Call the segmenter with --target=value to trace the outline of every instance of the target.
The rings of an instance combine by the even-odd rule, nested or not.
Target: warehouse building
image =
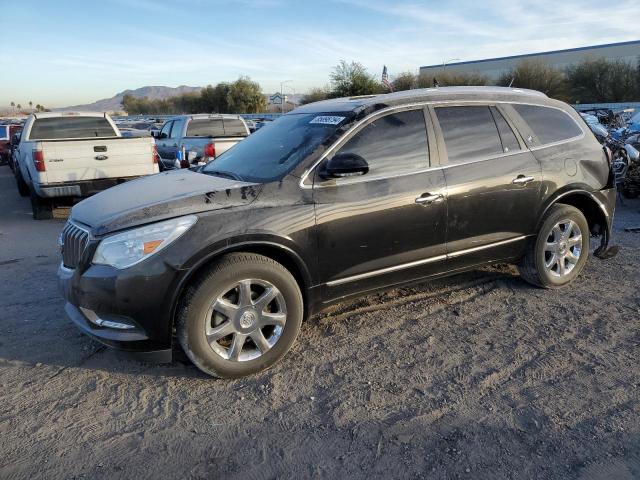
[[[554,67],[562,69],[589,58],[604,58],[608,60],[622,60],[631,64],[635,65],[640,57],[640,40],[632,41],[593,46],[504,57],[479,60],[445,63],[420,67],[420,74],[434,76],[445,69],[454,73],[472,73],[484,75],[494,80],[504,73],[509,71],[521,61],[526,60],[542,61]]]

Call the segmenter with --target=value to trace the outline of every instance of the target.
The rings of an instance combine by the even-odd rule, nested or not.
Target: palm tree
[[[10,105],[12,109],[12,111],[14,110],[15,106],[15,102],[12,101],[10,104]]]
[[[17,104],[17,106],[16,106],[18,111],[19,113],[22,107],[21,104]]]
[[[33,104],[32,100],[31,102],[30,100],[29,103],[30,110],[32,110]]]
[[[37,104],[36,107],[35,106],[37,112],[40,112],[43,107],[39,104]]]

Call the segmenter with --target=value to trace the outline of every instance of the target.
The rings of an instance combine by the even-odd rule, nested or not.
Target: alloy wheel
[[[582,251],[582,233],[579,227],[575,221],[568,219],[564,219],[556,223],[551,230],[548,235],[543,253],[544,257],[544,267],[552,276],[559,277],[563,277],[569,274],[576,266],[580,258]]]
[[[206,314],[205,323],[205,330],[207,342],[214,352],[229,361],[246,361],[256,359],[272,348],[281,337],[286,323],[287,314],[285,300],[280,291],[270,282],[258,279],[244,279],[226,288],[212,303]]]

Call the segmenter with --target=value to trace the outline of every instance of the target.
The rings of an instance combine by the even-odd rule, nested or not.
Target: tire
[[[15,173],[16,182],[19,194],[23,197],[26,197],[30,195],[30,191],[29,187],[26,183],[23,178],[20,170],[16,164]]]
[[[590,242],[590,234],[587,221],[582,212],[573,206],[562,204],[555,204],[549,210],[544,218],[536,239],[529,244],[525,255],[518,266],[521,277],[531,284],[548,289],[558,289],[570,284],[580,273],[584,267],[588,258]],[[567,228],[573,221],[573,226],[570,231],[563,230],[563,225]],[[580,235],[579,239],[576,232]]]
[[[284,357],[296,340],[304,315],[304,306],[301,291],[295,279],[284,266],[265,256],[249,253],[232,253],[222,257],[189,286],[179,305],[177,320],[177,335],[179,343],[190,360],[202,371],[212,376],[224,378],[239,378],[267,369]],[[246,338],[240,349],[234,347],[236,340]],[[280,318],[279,325],[262,325],[270,322],[275,318]],[[272,300],[268,301],[267,292],[277,292]],[[274,343],[267,346],[261,339]],[[251,298],[250,303],[242,299]],[[207,330],[211,336],[207,341]],[[246,293],[241,296],[240,289]],[[235,351],[237,358],[232,359]]]
[[[33,219],[38,220],[45,220],[53,218],[53,205],[50,200],[39,197],[35,191],[31,188],[30,192],[32,211]]]

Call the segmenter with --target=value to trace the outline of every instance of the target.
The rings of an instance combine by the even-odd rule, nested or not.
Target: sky
[[[403,71],[417,72],[421,65],[437,64],[455,58],[463,61],[640,39],[637,29],[624,19],[638,18],[638,0],[621,0],[610,2],[583,0],[543,0],[527,2],[516,0],[479,1],[343,0],[170,0],[92,0],[76,1],[54,0],[0,0],[2,39],[0,43],[0,109],[12,101],[26,105],[30,101],[52,107],[86,103],[112,96],[122,90],[150,85],[179,86],[202,86],[247,76],[260,83],[265,94],[280,91],[280,82],[286,81],[285,93],[305,93],[312,87],[328,85],[331,69],[341,60],[358,61],[378,77],[386,64],[391,77]]]

